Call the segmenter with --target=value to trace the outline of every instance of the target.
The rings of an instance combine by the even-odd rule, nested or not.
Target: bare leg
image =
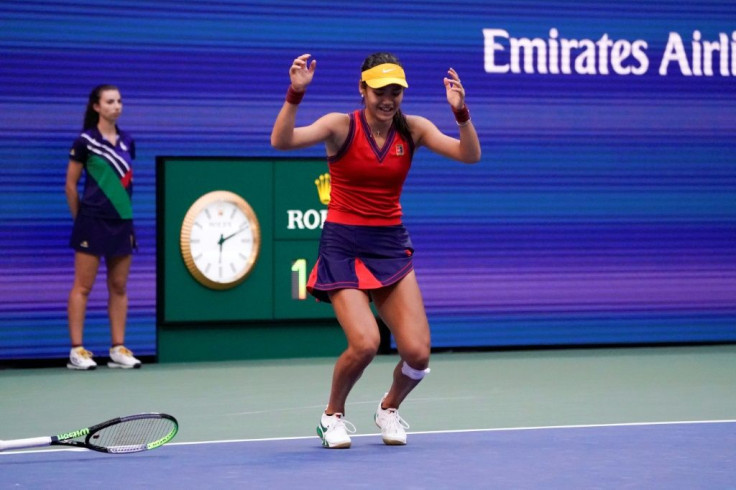
[[[382,408],[398,408],[409,393],[419,384],[420,380],[415,380],[402,373],[402,365],[405,361],[412,369],[421,370],[428,368],[430,353],[430,332],[421,294],[414,271],[412,271],[400,281],[393,286],[375,291],[373,297],[380,314],[394,336],[399,354],[401,359],[395,368],[393,374],[393,382],[382,404]]]
[[[108,314],[110,323],[111,339],[112,345],[124,345],[128,306],[127,283],[132,259],[132,255],[125,255],[106,259],[107,265],[107,285],[109,294],[108,301]]]
[[[100,263],[100,257],[79,252],[75,252],[75,267],[74,283],[69,295],[68,306],[68,318],[70,339],[72,346],[81,346],[83,343],[83,334],[88,298],[93,287]]]
[[[353,289],[342,289],[331,294],[331,299],[337,318],[345,333],[348,344],[347,348],[338,359],[334,367],[330,397],[326,412],[330,414],[338,412],[344,414],[347,396],[366,368],[376,355],[380,342],[380,335],[376,320],[370,308],[368,295],[361,291]]]

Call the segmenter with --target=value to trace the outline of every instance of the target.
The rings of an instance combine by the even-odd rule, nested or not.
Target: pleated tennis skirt
[[[137,248],[134,228],[132,220],[110,219],[101,218],[78,214],[74,222],[70,240],[70,247],[77,251],[97,256],[113,257],[131,255]]]
[[[344,289],[372,290],[388,286],[397,282],[407,275],[413,268],[414,249],[407,231],[403,225],[379,226],[347,225],[325,221],[320,241],[318,259],[310,274],[307,285],[308,292],[320,301],[330,302],[329,292]]]

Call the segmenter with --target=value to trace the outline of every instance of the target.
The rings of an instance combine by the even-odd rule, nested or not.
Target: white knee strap
[[[410,366],[404,360],[401,370],[403,374],[410,378],[414,380],[420,380],[424,377],[430,372],[430,367],[423,370],[419,370],[415,369]]]

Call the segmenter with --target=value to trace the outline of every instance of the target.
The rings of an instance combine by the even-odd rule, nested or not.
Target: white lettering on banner
[[[730,44],[728,36],[724,33],[719,33],[719,41],[702,41],[702,34],[698,31],[694,31],[691,44],[692,60],[688,59],[687,53],[682,39],[678,33],[671,32],[665,49],[659,69],[659,74],[665,76],[668,72],[669,63],[676,61],[680,71],[684,76],[714,76],[713,63],[717,51],[719,74],[723,76],[736,75],[736,30],[732,34],[732,40]]]
[[[287,210],[287,229],[291,230],[296,229],[305,229],[312,230],[323,227],[327,214],[327,209],[315,210],[317,209],[310,209],[305,211],[299,210]]]
[[[597,39],[571,39],[560,37],[559,29],[552,27],[547,39],[539,38],[513,37],[507,30],[499,28],[483,28],[484,44],[484,71],[493,74],[586,75],[629,75],[640,76],[646,74],[650,66],[650,61],[647,55],[648,41],[641,40],[612,39],[606,32]],[[678,33],[670,32],[658,71],[660,76],[668,76],[670,65],[676,66],[682,76],[736,76],[736,31],[731,32],[731,38],[725,33],[719,33],[716,41],[703,40],[701,32],[695,29],[687,53],[686,44]]]
[[[580,40],[560,38],[556,27],[549,30],[549,38],[545,40],[540,38],[518,38],[510,37],[507,31],[500,29],[484,29],[485,69],[488,73],[560,74],[607,75],[611,67],[616,74],[623,75],[631,74],[638,75],[644,74],[648,69],[649,61],[645,53],[648,44],[641,40],[631,43],[624,40],[612,41],[606,33],[597,42],[587,39]],[[507,40],[509,63],[500,65],[495,54],[505,51],[506,47],[498,41]]]
[[[504,51],[504,45],[496,43],[496,38],[500,37],[508,40],[509,36],[507,31],[500,29],[483,29],[484,39],[484,68],[487,73],[506,73],[510,70],[508,64],[499,66],[495,63],[495,56],[496,52]]]

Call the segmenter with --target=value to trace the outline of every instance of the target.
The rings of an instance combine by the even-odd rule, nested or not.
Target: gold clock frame
[[[216,190],[202,195],[188,208],[182,223],[180,233],[180,250],[187,269],[197,282],[211,289],[218,290],[225,290],[233,288],[243,282],[253,270],[260,256],[261,242],[261,233],[259,221],[253,209],[246,200],[234,192],[222,190]],[[216,282],[206,277],[195,264],[192,254],[190,241],[192,228],[196,218],[203,209],[213,203],[223,201],[231,203],[238,207],[245,215],[252,231],[254,244],[248,263],[243,272],[233,280],[226,282]]]

